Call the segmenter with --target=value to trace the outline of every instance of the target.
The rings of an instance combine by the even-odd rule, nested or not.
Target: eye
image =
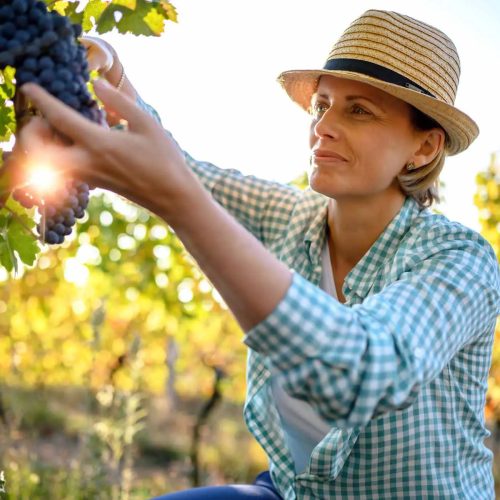
[[[361,106],[358,104],[353,104],[350,111],[351,111],[352,114],[359,115],[371,115],[372,113],[365,108]]]
[[[318,119],[327,111],[328,107],[328,105],[324,103],[320,102],[315,102],[311,105],[310,109],[310,113],[314,119]]]

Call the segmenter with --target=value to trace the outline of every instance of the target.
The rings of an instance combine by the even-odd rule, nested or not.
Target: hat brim
[[[353,72],[338,70],[290,70],[282,73],[278,76],[278,80],[291,99],[307,111],[310,106],[312,97],[316,90],[319,77],[325,75],[334,76],[368,84],[381,90],[408,103],[433,119],[442,126],[449,138],[447,150],[448,155],[455,155],[465,150],[479,134],[479,129],[476,123],[468,115],[451,105],[415,90],[382,81],[372,77]]]

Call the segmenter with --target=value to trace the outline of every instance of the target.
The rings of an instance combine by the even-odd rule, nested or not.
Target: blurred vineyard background
[[[249,481],[266,466],[265,456],[244,427],[241,411],[245,392],[245,351],[240,330],[216,292],[184,250],[172,230],[151,215],[118,197],[104,193],[94,193],[87,217],[74,238],[60,248],[44,250],[33,268],[22,268],[16,277],[0,270],[0,369],[3,377],[0,387],[0,468],[4,473],[7,499],[141,499],[197,484]],[[477,177],[476,205],[483,235],[489,240],[500,257],[500,168],[494,154],[489,165]],[[500,480],[500,334],[497,327],[485,417],[492,432],[488,444],[496,454],[495,476]]]

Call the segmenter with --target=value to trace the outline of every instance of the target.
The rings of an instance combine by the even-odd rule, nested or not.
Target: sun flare
[[[58,177],[56,173],[50,166],[45,165],[41,165],[32,168],[31,173],[28,180],[29,184],[35,187],[39,192],[46,193],[52,190],[56,187],[58,181]]]

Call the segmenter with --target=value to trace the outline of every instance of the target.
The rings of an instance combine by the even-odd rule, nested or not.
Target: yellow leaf
[[[59,14],[64,15],[69,2],[65,0],[59,0],[54,3],[52,7],[52,10],[57,11]]]
[[[168,19],[173,22],[177,22],[177,13],[175,7],[169,2],[165,0],[162,0],[161,3],[162,8],[164,9],[167,14]]]
[[[137,5],[137,0],[112,0],[111,4],[116,5],[123,6],[131,10],[135,10]]]
[[[164,17],[160,14],[155,9],[151,9],[148,13],[144,18],[144,21],[151,30],[155,36],[159,36],[163,32],[164,26]]]

